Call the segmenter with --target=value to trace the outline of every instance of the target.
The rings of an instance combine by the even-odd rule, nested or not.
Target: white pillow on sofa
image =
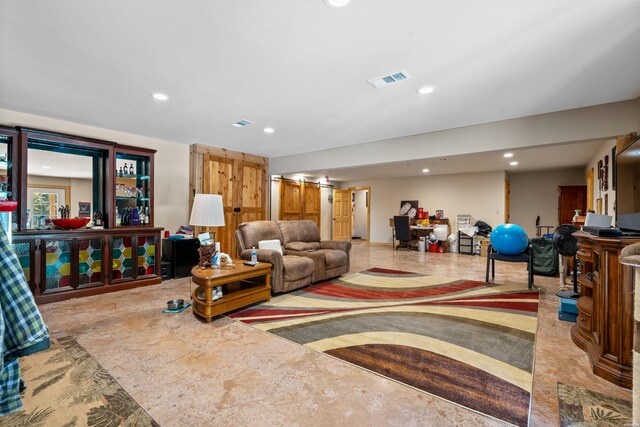
[[[258,249],[268,249],[277,251],[282,255],[284,254],[283,253],[280,241],[276,239],[272,240],[262,240],[258,242]]]

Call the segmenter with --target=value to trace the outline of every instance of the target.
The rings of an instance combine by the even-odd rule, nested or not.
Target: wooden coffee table
[[[191,271],[193,283],[198,286],[192,291],[192,303],[193,313],[209,322],[216,316],[262,301],[269,301],[271,296],[271,264],[261,262],[254,266],[243,265],[244,260],[234,260],[235,269],[201,269],[195,266]],[[216,286],[222,286],[223,297],[214,301],[212,296]],[[248,280],[259,278],[264,276],[264,283],[259,280]],[[204,292],[204,300],[200,299]]]

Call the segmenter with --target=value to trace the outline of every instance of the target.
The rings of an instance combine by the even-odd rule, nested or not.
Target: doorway
[[[370,236],[370,187],[357,187],[353,188],[350,188],[351,192],[352,210],[351,233],[351,238],[357,240],[369,242]]]

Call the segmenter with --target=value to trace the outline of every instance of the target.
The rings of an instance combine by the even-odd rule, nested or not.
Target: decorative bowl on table
[[[51,219],[51,221],[55,226],[59,228],[68,230],[81,228],[86,226],[90,219],[91,218],[67,218],[63,219]]]

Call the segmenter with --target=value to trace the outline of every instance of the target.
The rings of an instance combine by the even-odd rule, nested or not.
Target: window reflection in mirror
[[[68,218],[85,217],[92,217],[95,212],[104,213],[104,194],[103,177],[106,154],[104,150],[65,145],[30,139],[28,147],[27,188],[27,228],[34,229],[51,228],[50,219],[61,218],[66,214],[62,211],[68,206]]]

